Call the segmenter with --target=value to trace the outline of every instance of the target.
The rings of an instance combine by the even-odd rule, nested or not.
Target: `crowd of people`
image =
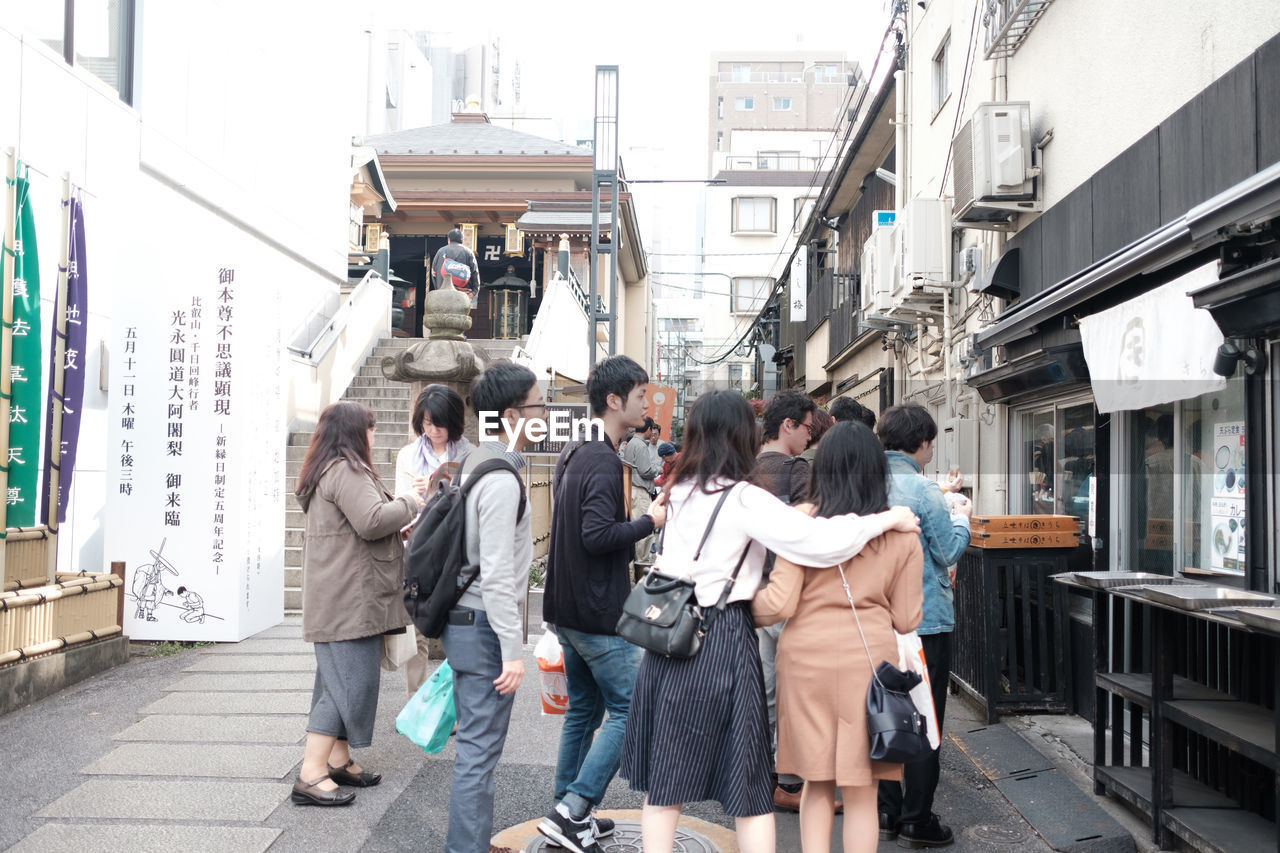
[[[889,408],[879,418],[853,400],[838,399],[827,412],[799,391],[779,392],[757,417],[740,392],[714,390],[689,407],[680,447],[661,440],[661,428],[647,416],[647,373],[631,358],[616,355],[595,365],[586,384],[589,407],[604,434],[567,445],[556,463],[542,616],[563,650],[568,693],[548,811],[536,828],[551,842],[575,853],[599,853],[614,823],[594,813],[616,775],[645,796],[641,822],[644,851],[672,851],[683,805],[713,799],[733,819],[743,853],[775,850],[774,808],[798,809],[804,851],[829,851],[835,812],[844,809],[843,850],[870,851],[884,838],[912,848],[951,844],[953,834],[932,811],[939,752],[904,767],[870,759],[865,710],[871,659],[898,662],[896,633],[918,632],[925,649],[939,725],[943,722],[954,613],[949,569],[968,543],[969,508],[956,477],[941,484],[925,476],[938,428],[924,408],[910,404]],[[341,806],[381,778],[355,762],[349,750],[370,745],[384,634],[415,632],[417,653],[404,668],[410,695],[428,676],[426,648],[402,606],[403,532],[413,524],[435,482],[448,477],[461,486],[482,461],[499,458],[520,471],[530,426],[547,412],[535,375],[522,365],[496,361],[472,383],[470,405],[505,421],[511,441],[464,439],[464,400],[444,385],[428,386],[416,400],[411,421],[417,438],[398,454],[394,495],[379,480],[370,458],[375,425],[371,411],[353,402],[336,403],[322,413],[296,489],[306,516],[303,637],[316,645],[317,670],[303,764],[291,798],[301,805]],[[479,478],[465,496],[465,565],[478,575],[449,613],[441,642],[453,671],[457,730],[446,848],[451,853],[506,853],[491,846],[495,769],[505,745],[514,697],[525,675],[520,614],[534,545],[516,476]],[[616,632],[638,565],[688,579],[704,610],[724,599],[693,658],[669,658],[632,646]]]

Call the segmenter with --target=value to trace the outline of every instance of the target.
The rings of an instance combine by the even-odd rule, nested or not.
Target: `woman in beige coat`
[[[299,805],[346,805],[354,800],[354,793],[339,791],[338,785],[366,787],[378,784],[381,777],[354,764],[349,750],[370,745],[377,704],[383,634],[404,630],[409,621],[403,602],[403,547],[399,533],[423,504],[418,492],[392,497],[373,470],[371,451],[376,421],[370,409],[353,402],[338,402],[323,410],[298,478],[297,495],[307,519],[303,551],[303,639],[314,644],[317,668],[302,768],[290,798]]]
[[[757,627],[787,620],[777,651],[777,772],[805,779],[800,808],[801,837],[804,853],[830,851],[835,787],[840,786],[844,804],[843,850],[847,853],[877,849],[876,780],[901,778],[902,765],[870,760],[865,704],[872,673],[850,604],[856,605],[872,661],[898,661],[895,633],[914,631],[922,615],[922,553],[918,535],[891,531],[873,540],[841,567],[849,585],[846,591],[840,572],[831,567],[805,568],[779,557],[767,583],[755,596],[752,607]],[[887,509],[887,468],[883,449],[862,423],[839,423],[822,438],[814,461],[808,502],[797,507],[822,518],[849,512],[868,515]]]

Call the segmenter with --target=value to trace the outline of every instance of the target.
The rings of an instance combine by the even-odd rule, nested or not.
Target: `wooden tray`
[[[987,533],[978,531],[971,534],[971,544],[976,547],[986,549],[1035,548],[1076,548],[1079,544],[1079,534],[1074,528],[1071,532],[1059,531],[1035,532],[1009,532]]]
[[[1026,533],[1039,532],[1065,532],[1076,533],[1079,529],[1079,519],[1073,516],[1059,515],[1002,515],[1000,516],[974,516],[971,521],[971,529],[975,532],[991,533],[1010,532]]]

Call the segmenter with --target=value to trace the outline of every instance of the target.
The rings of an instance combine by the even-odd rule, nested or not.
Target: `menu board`
[[[1245,565],[1245,496],[1246,482],[1245,459],[1245,422],[1236,421],[1216,424],[1214,428],[1211,512],[1211,568],[1218,570],[1244,573]]]

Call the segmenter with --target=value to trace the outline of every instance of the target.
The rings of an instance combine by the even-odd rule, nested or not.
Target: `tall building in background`
[[[853,100],[862,71],[840,51],[809,51],[715,53],[710,56],[708,159],[709,184],[702,193],[695,256],[681,267],[673,257],[654,264],[656,288],[659,336],[664,346],[662,365],[684,379],[682,404],[688,405],[703,389],[728,387],[764,397],[776,389],[756,375],[754,346],[749,332],[782,273],[794,241],[824,183],[829,164],[837,155],[835,133]]]
[[[708,169],[714,171],[716,152],[744,152],[744,146],[734,138],[745,131],[772,130],[811,130],[828,131],[839,123],[845,108],[852,77],[861,76],[857,64],[846,60],[842,51],[781,51],[777,52],[722,52],[710,54]],[[764,153],[781,162],[791,155],[800,156],[800,152],[765,149]]]

